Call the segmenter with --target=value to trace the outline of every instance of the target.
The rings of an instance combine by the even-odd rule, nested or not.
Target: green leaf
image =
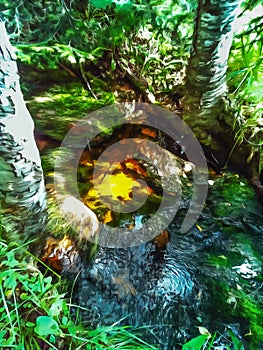
[[[202,347],[209,336],[210,335],[208,335],[202,334],[204,335],[200,335],[195,338],[192,339],[188,342],[183,345],[182,350],[201,350]]]
[[[58,316],[62,311],[62,309],[64,301],[61,299],[59,299],[52,303],[51,308],[50,306],[50,311],[53,316]]]
[[[17,284],[17,276],[15,272],[13,273],[10,272],[10,277],[6,278],[6,280],[4,282],[4,286],[5,288],[14,290],[16,288]]]
[[[68,317],[64,316],[62,318],[62,323],[64,326],[67,325],[68,321]]]
[[[28,321],[27,323],[26,321],[26,326],[30,328],[34,327],[35,325],[35,323]]]
[[[235,336],[233,332],[229,331],[233,345],[234,345],[234,350],[244,350],[244,347],[240,340]]]
[[[97,8],[102,9],[106,9],[108,5],[112,4],[112,1],[110,0],[91,0],[91,4]]]
[[[116,68],[116,62],[113,58],[111,61],[111,69],[114,71]]]
[[[61,331],[57,322],[52,318],[48,316],[39,316],[36,320],[36,326],[34,329],[35,332],[41,336],[54,335],[60,335],[61,333]]]

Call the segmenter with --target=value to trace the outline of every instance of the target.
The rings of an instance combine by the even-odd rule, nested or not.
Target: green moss
[[[84,89],[81,84],[74,83],[59,86],[55,85],[47,90],[33,97],[27,104],[30,112],[35,122],[37,130],[39,129],[46,134],[58,140],[62,140],[70,129],[73,123],[85,117],[89,113],[103,107],[114,103],[114,95],[110,92],[102,91],[100,85],[95,92],[97,99],[91,96],[91,93]],[[99,85],[99,79],[96,79],[97,85]],[[103,82],[100,83],[103,87]]]
[[[260,348],[260,345],[263,341],[263,321],[262,304],[263,300],[257,300],[253,294],[247,294],[244,290],[240,290],[236,292],[238,303],[235,312],[237,315],[240,314],[246,319],[248,323],[248,327],[247,332],[245,335],[250,342],[251,349]]]
[[[211,207],[213,210],[216,217],[235,217],[241,214],[244,210],[250,203],[250,202],[255,200],[255,195],[253,190],[247,180],[235,174],[228,173],[223,175],[221,175],[215,178],[216,183],[210,190],[214,199]]]
[[[226,254],[210,254],[208,258],[208,263],[218,268],[231,268],[236,265],[241,264],[243,260],[243,258],[241,254],[237,252],[229,252]]]

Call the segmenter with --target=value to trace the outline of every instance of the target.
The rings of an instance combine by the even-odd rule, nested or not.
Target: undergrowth
[[[47,275],[47,267],[39,268],[40,261],[25,248],[13,243],[8,244],[0,238],[0,344],[2,349],[33,350],[52,349],[56,350],[81,349],[95,350],[112,349],[134,350],[159,349],[158,347],[148,344],[138,336],[140,329],[134,329],[129,326],[120,326],[116,323],[110,326],[103,326],[92,329],[87,324],[83,324],[78,316],[79,307],[72,304],[68,293],[63,292],[63,282],[60,276],[49,269]],[[183,350],[198,350],[217,349],[217,345],[223,342],[228,350],[244,350],[244,346],[234,333],[229,329],[222,333],[217,331],[212,334],[204,327],[198,327],[200,334],[179,347]],[[247,311],[251,306],[243,305],[243,316],[248,317]]]
[[[7,349],[14,348],[18,350],[47,349],[54,349],[58,350],[69,349],[157,349],[153,346],[149,345],[137,336],[130,327],[114,325],[92,329],[82,324],[75,311],[74,315],[71,309],[78,310],[78,306],[71,304],[69,296],[61,291],[61,278],[54,273],[48,276],[42,273],[37,266],[37,258],[28,252],[26,248],[13,243],[8,244],[1,239],[0,244],[0,337],[1,349]]]

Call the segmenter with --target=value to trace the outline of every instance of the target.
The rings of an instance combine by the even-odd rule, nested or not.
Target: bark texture
[[[26,107],[20,87],[19,78],[14,50],[10,43],[3,21],[0,21],[0,198],[1,220],[5,234],[5,238],[9,241],[14,241],[21,243],[40,235],[44,227],[46,218],[46,206],[45,189],[43,175],[39,153],[34,139],[33,132],[34,126],[33,121]]]
[[[186,90],[184,101],[184,110],[183,117],[185,121],[193,130],[203,145],[211,147],[216,150],[219,146],[222,150],[222,144],[219,139],[226,133],[226,138],[234,138],[233,127],[233,117],[228,107],[226,77],[227,63],[233,37],[232,24],[235,17],[239,2],[239,0],[207,0],[199,0],[193,41],[191,55],[187,71]],[[227,145],[234,144],[232,139]],[[223,134],[218,138],[216,135]]]
[[[259,180],[259,155],[253,152],[251,145],[245,142],[239,145],[235,143],[235,134],[234,123],[236,110],[232,107],[230,102],[227,97],[228,93],[226,81],[226,75],[228,59],[233,37],[233,24],[240,1],[241,0],[199,0],[191,54],[187,71],[186,80],[186,89],[183,104],[183,119],[192,129],[203,146],[208,160],[215,169],[220,170],[225,167],[244,175],[250,180],[257,191],[263,194],[262,186]]]

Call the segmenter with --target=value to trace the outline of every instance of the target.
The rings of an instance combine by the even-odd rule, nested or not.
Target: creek
[[[235,175],[228,173],[214,177],[214,184],[210,188],[205,207],[196,225],[185,234],[180,233],[180,224],[184,215],[184,209],[179,210],[178,214],[168,228],[170,240],[164,248],[159,249],[151,242],[125,249],[109,248],[99,248],[94,261],[82,274],[75,291],[75,303],[86,309],[82,314],[85,320],[95,326],[115,323],[130,324],[139,328],[145,339],[160,346],[161,349],[180,349],[180,345],[190,338],[199,334],[198,327],[204,327],[212,333],[218,330],[216,349],[222,349],[227,345],[231,346],[231,334],[235,335],[247,349],[259,349],[263,346],[262,339],[262,256],[263,248],[262,207],[257,202],[253,192],[245,180]]]
[[[235,349],[233,339],[239,339],[246,349],[263,349],[263,299],[262,288],[263,218],[262,207],[249,183],[243,177],[227,172],[215,175],[211,170],[209,174],[208,195],[200,217],[192,228],[185,233],[181,232],[180,228],[189,206],[189,199],[186,194],[173,220],[167,228],[167,237],[156,242],[152,240],[126,248],[118,248],[99,246],[91,262],[86,263],[77,278],[73,292],[73,304],[82,307],[73,309],[76,313],[80,312],[83,322],[92,327],[115,324],[133,325],[145,341],[156,345],[163,350],[178,350],[184,342],[199,335],[202,330],[207,329],[211,334],[215,334],[213,349]],[[73,120],[72,114],[78,114],[79,110],[73,110],[70,101],[65,109],[65,117],[54,118],[54,114],[63,112],[56,108],[57,88],[42,99],[31,104],[31,112],[38,127],[50,132],[50,136],[62,139],[67,129],[67,124]],[[47,178],[53,170],[53,160],[58,150],[46,148],[42,153],[43,166]],[[134,219],[139,225],[152,202],[149,202],[144,212],[136,214]],[[90,185],[83,190],[83,180],[80,179],[79,187],[84,194],[90,190]],[[127,226],[126,216],[121,219]],[[97,101],[94,109],[99,107]],[[69,92],[66,97],[70,100]]]

